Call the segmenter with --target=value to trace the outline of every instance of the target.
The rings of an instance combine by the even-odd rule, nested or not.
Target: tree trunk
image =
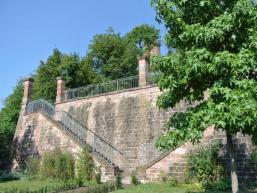
[[[227,141],[229,156],[230,156],[231,168],[231,176],[232,188],[232,192],[235,193],[239,193],[239,188],[237,172],[236,160],[235,149],[233,145],[232,139],[232,135],[227,131],[226,132]]]

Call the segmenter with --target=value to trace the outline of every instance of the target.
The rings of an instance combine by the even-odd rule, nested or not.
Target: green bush
[[[59,150],[60,149],[56,149],[52,151],[45,154],[42,159],[42,163],[40,168],[40,172],[43,178],[53,178],[61,180],[65,180],[74,179],[75,163],[73,156],[69,153],[64,153]]]
[[[160,177],[161,182],[167,182],[169,178],[169,176],[166,172],[161,170],[159,175]]]
[[[74,189],[79,187],[79,185],[76,181],[72,180],[65,181],[53,181],[55,180],[47,181],[35,181],[31,180],[33,181],[19,181],[8,185],[8,187],[5,183],[2,188],[0,185],[0,192],[9,193],[41,193],[60,192],[69,190]]]
[[[122,177],[120,171],[116,177],[116,179],[115,184],[117,189],[122,189],[123,188],[122,181]]]
[[[21,179],[22,175],[19,173],[7,172],[3,172],[0,177],[0,182],[10,181],[17,180]]]
[[[169,184],[172,188],[173,187],[177,186],[179,182],[178,181],[174,176],[173,178],[169,178]]]
[[[40,173],[43,178],[55,178],[55,156],[59,157],[58,156],[62,153],[61,152],[60,150],[54,150],[44,154],[42,159],[42,163],[40,169]]]
[[[131,184],[135,185],[139,185],[140,183],[136,176],[134,175],[132,175],[131,178]]]
[[[25,174],[26,174],[31,177],[34,177],[39,175],[40,165],[40,158],[38,157],[30,157],[26,162],[26,169]]]
[[[220,145],[216,144],[208,147],[203,147],[194,152],[190,153],[187,160],[188,162],[188,166],[189,166],[187,171],[188,181],[191,182],[197,182],[201,183],[207,187],[211,184],[216,183],[223,177],[224,177],[225,171],[223,165],[220,164],[217,159],[218,159],[218,154]]]
[[[116,188],[115,183],[107,183],[103,184],[90,187],[84,192],[82,193],[106,193],[111,192],[116,190]]]
[[[95,174],[94,173],[95,167],[93,159],[91,155],[90,154],[89,150],[85,148],[81,153],[79,158],[77,166],[77,170],[79,178],[83,178],[89,181],[90,180],[92,180]]]
[[[61,153],[55,157],[55,178],[62,180],[74,179],[74,172],[75,162],[73,156],[69,153]]]
[[[96,183],[99,184],[101,183],[101,173],[99,171],[95,176]]]
[[[215,182],[211,183],[205,185],[205,188],[212,191],[231,191],[231,182],[230,178],[226,177],[224,177]]]

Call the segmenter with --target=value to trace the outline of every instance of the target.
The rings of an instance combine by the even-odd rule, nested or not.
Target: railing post
[[[33,83],[33,79],[31,78],[26,78],[24,81],[24,89],[22,103],[23,104],[25,105],[30,101],[32,92]]]
[[[25,114],[26,112],[26,110],[28,102],[31,100],[32,91],[33,85],[33,81],[35,81],[31,78],[26,78],[24,81],[24,88],[22,102],[22,112],[23,110]]]
[[[149,57],[145,55],[143,55],[143,56],[139,58],[138,63],[139,67],[138,65],[139,73],[139,87],[147,86],[149,83],[148,75],[149,71],[148,73],[149,65]]]
[[[58,103],[62,102],[63,99],[65,94],[65,82],[63,78],[64,77],[59,77],[55,78],[57,79],[57,90],[56,99],[56,103]]]

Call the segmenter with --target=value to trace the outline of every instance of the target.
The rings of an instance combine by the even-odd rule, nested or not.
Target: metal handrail
[[[62,97],[62,101],[67,101],[73,99],[81,98],[90,96],[94,96],[106,93],[125,90],[139,87],[139,76],[132,76],[130,77],[124,78],[105,82],[97,84],[93,84],[86,86],[76,88],[67,90],[65,91],[63,96]],[[159,73],[155,72],[151,72],[148,77],[150,86],[151,85],[156,84],[160,75]]]
[[[29,102],[27,106],[26,111],[27,114],[35,112],[42,112],[55,121],[58,121],[64,128],[67,131],[71,134],[80,142],[89,145],[95,153],[96,153],[108,162],[108,163],[113,164],[113,154],[116,152],[122,155],[122,153],[117,149],[103,139],[80,122],[71,116],[71,115],[64,111],[56,111],[54,106],[49,103],[43,99],[40,99],[35,101]]]
[[[133,76],[125,78],[105,82],[104,83],[94,84],[86,86],[73,89],[66,90],[63,97],[62,96],[62,101],[65,101],[76,98],[80,98],[89,96],[93,96],[106,93],[124,90],[138,87],[138,84],[139,76]]]

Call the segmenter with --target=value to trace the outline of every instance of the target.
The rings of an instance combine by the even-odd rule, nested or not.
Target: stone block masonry
[[[166,131],[165,124],[174,113],[186,110],[187,106],[183,101],[174,108],[167,111],[160,109],[156,106],[157,99],[160,94],[160,90],[155,86],[147,86],[128,90],[116,92],[85,98],[56,103],[55,108],[67,112],[94,132],[120,151],[124,154],[118,157],[114,157],[114,162],[124,173],[124,177],[129,176],[135,170],[139,171],[140,179],[147,181],[154,181],[159,180],[161,170],[179,179],[182,179],[187,166],[185,156],[199,146],[199,145],[194,145],[189,142],[178,148],[162,154],[154,148],[154,143],[157,138]],[[17,154],[16,159],[18,164],[22,165],[28,156],[34,155],[41,156],[46,152],[57,147],[71,152],[77,156],[81,150],[81,146],[78,144],[57,125],[40,113],[35,113],[28,115],[21,113],[15,136]],[[250,153],[252,150],[252,146],[250,137],[239,134],[234,141],[237,147],[237,154],[238,168],[240,180],[256,179],[250,159]],[[210,144],[218,140],[224,143],[220,153],[221,160],[225,163],[228,172],[230,166],[226,146],[226,139],[224,133],[209,128],[206,131],[200,145],[206,145]],[[115,173],[114,169],[101,162],[95,158],[96,163],[101,166],[103,175],[105,180],[113,178]]]
[[[15,158],[15,162],[13,168],[14,170],[18,167],[17,169],[24,169],[26,164],[27,159],[30,157],[42,157],[46,153],[57,148],[64,152],[72,153],[76,160],[78,159],[80,154],[83,149],[83,146],[63,129],[60,126],[60,125],[41,113],[32,113],[34,114],[24,115],[23,118],[23,126],[16,135],[14,139],[14,145],[16,152]],[[96,156],[93,153],[93,158],[96,166],[100,168],[102,173],[102,181],[107,181],[113,179],[115,174],[115,168],[108,165]]]
[[[92,97],[60,103],[56,103],[56,108],[67,112],[85,125],[91,130],[93,131],[122,152],[124,157],[119,160],[115,160],[122,170],[130,171],[134,170],[137,166],[142,165],[150,161],[161,153],[153,149],[155,139],[163,133],[165,129],[164,125],[170,116],[175,113],[175,112],[184,108],[182,104],[177,106],[177,108],[170,111],[159,110],[156,106],[157,97],[160,93],[158,87],[148,86],[146,87],[138,88],[120,92],[110,93],[99,96]]]
[[[148,73],[149,64],[147,58],[140,58],[139,63],[139,87],[100,95],[63,101],[65,90],[65,82],[60,76],[57,80],[57,92],[55,110],[59,110],[67,112],[74,118],[95,133],[94,137],[87,135],[83,136],[87,142],[91,140],[97,141],[95,137],[98,136],[118,150],[123,154],[120,156],[112,156],[113,163],[123,171],[123,177],[130,176],[136,169],[141,179],[147,181],[157,181],[160,177],[160,171],[163,171],[179,179],[183,179],[186,168],[186,155],[190,152],[195,150],[200,145],[194,145],[188,142],[178,148],[162,153],[155,149],[154,144],[157,138],[166,131],[165,123],[177,112],[185,111],[188,105],[183,101],[177,104],[175,108],[166,111],[158,108],[156,105],[157,99],[161,93],[158,87],[149,84]],[[72,153],[77,157],[83,147],[72,136],[67,134],[60,125],[43,114],[39,112],[30,114],[26,114],[27,105],[30,100],[33,79],[26,79],[24,86],[24,93],[21,111],[17,125],[14,141],[14,145],[16,152],[15,162],[14,167],[23,167],[28,156],[41,156],[46,152],[55,148],[59,148]],[[234,141],[237,148],[238,174],[241,180],[257,179],[251,164],[250,155],[253,147],[250,137],[238,134]],[[205,146],[217,141],[221,141],[223,145],[220,151],[220,160],[225,163],[228,172],[230,166],[227,151],[225,134],[210,127],[206,131],[201,141],[200,146]],[[101,161],[98,157],[94,155],[95,164],[100,166],[104,180],[114,179],[113,178],[117,169]],[[155,53],[160,52],[156,49]]]
[[[200,143],[196,145],[191,144],[193,143],[188,142],[181,146],[175,149],[169,151],[160,156],[155,160],[145,165],[146,166],[137,169],[142,171],[141,172],[146,181],[158,181],[160,177],[160,172],[162,171],[170,175],[179,181],[185,181],[185,173],[187,169],[187,155],[192,152],[202,147],[210,146],[212,144],[219,142],[221,143],[221,146],[219,154],[219,161],[224,164],[226,171],[229,176],[230,166],[230,162],[228,153],[227,148],[226,136],[224,132],[220,130],[216,131],[213,127],[209,127],[205,132],[203,137]],[[233,142],[236,148],[237,161],[238,165],[237,166],[239,181],[241,183],[248,181],[248,182],[256,180],[256,171],[254,171],[253,163],[251,162],[250,155],[253,149],[253,146],[251,142],[251,138],[249,136],[245,136],[241,134],[237,134]]]

